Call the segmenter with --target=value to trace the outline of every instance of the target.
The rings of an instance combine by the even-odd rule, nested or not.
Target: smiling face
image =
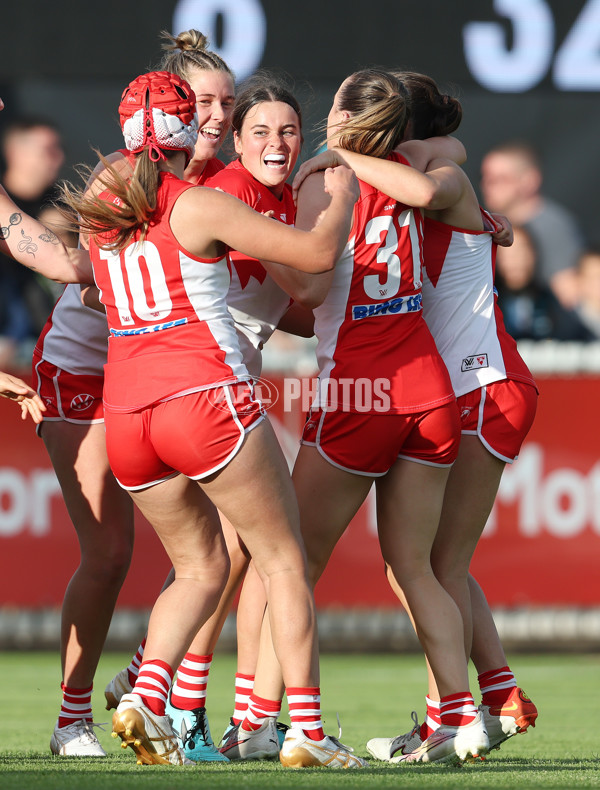
[[[271,101],[258,103],[249,110],[244,118],[240,133],[234,131],[235,149],[243,166],[260,182],[269,188],[277,197],[281,197],[285,183],[296,163],[301,147],[301,135],[300,122],[296,111],[285,102]]]
[[[230,75],[224,71],[195,69],[189,74],[188,81],[196,95],[199,126],[199,133],[193,158],[195,162],[203,162],[216,156],[230,128],[234,102],[234,88],[233,81]]]

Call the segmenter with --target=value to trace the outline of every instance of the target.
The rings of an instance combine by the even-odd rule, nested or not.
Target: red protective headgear
[[[182,150],[186,152],[188,162],[192,158],[198,134],[198,122],[195,94],[188,83],[175,74],[164,71],[155,71],[141,75],[131,82],[123,93],[119,107],[120,121],[127,149],[135,153],[149,146],[149,155],[153,162],[165,157],[161,149]]]

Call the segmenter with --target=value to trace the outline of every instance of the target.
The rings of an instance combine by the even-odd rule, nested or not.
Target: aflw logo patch
[[[485,368],[489,367],[488,358],[487,354],[477,354],[463,359],[461,367],[461,372],[467,372],[476,369]]]

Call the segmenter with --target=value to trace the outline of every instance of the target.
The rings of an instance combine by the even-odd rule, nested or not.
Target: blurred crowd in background
[[[517,340],[547,340],[592,342],[600,339],[600,247],[584,237],[576,217],[567,209],[544,194],[544,168],[534,147],[519,141],[508,141],[489,150],[482,159],[480,169],[480,198],[485,209],[507,216],[514,228],[514,244],[509,248],[498,248],[496,266],[496,287],[507,330]],[[76,236],[64,230],[65,222],[54,204],[58,199],[58,181],[65,162],[65,152],[60,130],[51,120],[41,117],[19,117],[0,128],[0,155],[1,181],[15,202],[26,212],[38,217],[68,244],[76,245]],[[0,255],[0,369],[28,370],[37,338],[63,287]],[[276,362],[278,356],[311,348],[306,340],[277,332],[270,343],[269,358]]]
[[[12,198],[26,213],[38,217],[68,244],[75,246],[77,242],[76,236],[61,229],[66,223],[55,205],[58,201],[58,177],[65,161],[65,153],[60,130],[50,119],[23,116],[0,128],[1,132],[0,160],[3,185]],[[21,369],[30,367],[34,345],[63,287],[0,254],[0,369]],[[32,241],[25,236],[20,243],[27,245]],[[4,231],[10,233],[11,223],[9,219]]]
[[[543,169],[536,152],[530,145],[518,142],[508,142],[489,150],[482,160],[480,188],[484,208],[503,214],[512,222],[515,240],[511,247],[498,248],[495,283],[507,330],[517,340],[593,341],[600,338],[600,251],[584,238],[576,218],[563,206],[545,196],[543,190]]]

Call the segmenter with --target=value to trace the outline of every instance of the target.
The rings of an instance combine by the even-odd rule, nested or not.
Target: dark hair
[[[596,258],[600,258],[600,241],[593,241],[589,243],[584,248],[578,257],[576,267],[579,271],[582,269],[584,260],[591,257]]]
[[[46,128],[55,132],[61,138],[61,131],[57,123],[50,119],[44,116],[30,115],[24,115],[13,118],[4,128],[1,135],[1,143],[3,147],[8,139],[14,136],[29,132],[34,129],[42,128]]]
[[[347,122],[340,126],[336,144],[345,149],[382,158],[387,157],[403,139],[410,114],[409,99],[407,91],[394,74],[378,67],[372,67],[354,73],[347,78],[338,91],[337,106],[339,110],[348,112],[351,116]]]
[[[413,139],[424,139],[436,136],[445,136],[453,133],[461,123],[462,117],[462,107],[459,100],[447,94],[442,94],[434,80],[427,75],[415,72],[395,70],[393,73],[405,88],[410,98],[411,114],[411,135]]]
[[[302,126],[302,112],[298,101],[292,92],[287,77],[268,70],[260,70],[242,84],[235,101],[232,117],[232,129],[239,134],[241,131],[244,120],[248,112],[256,105],[263,102],[280,102],[288,104],[298,115],[300,130]]]

